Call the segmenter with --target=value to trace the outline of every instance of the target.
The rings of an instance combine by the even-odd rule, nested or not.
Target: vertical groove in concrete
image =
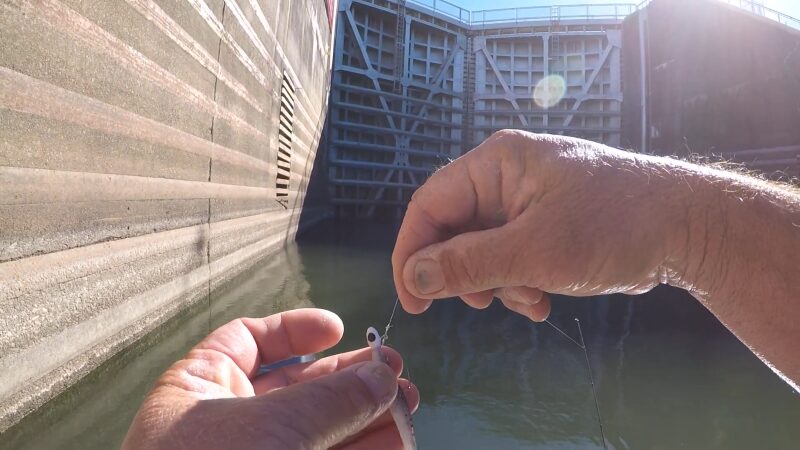
[[[156,0],[6,0],[0,7],[0,128],[0,268],[0,433],[107,359],[191,303],[210,300],[211,290],[243,269],[278,249],[293,237],[302,205],[327,101],[332,39],[323,0],[294,0],[285,33],[276,21],[278,12],[269,2],[221,0],[162,1]],[[286,67],[304,91],[297,101],[296,153],[305,163],[292,164],[290,197],[296,209],[287,213],[275,202],[276,103],[273,97]],[[225,12],[231,5],[241,12],[234,22]],[[316,42],[298,47],[295,42]]]
[[[209,242],[206,255],[206,260],[208,263],[208,277],[207,286],[208,292],[207,303],[210,311],[211,303],[211,293],[212,289],[211,274],[211,242]],[[209,197],[208,202],[208,206],[207,229],[210,237],[211,233],[211,219],[212,211],[211,200]],[[222,45],[222,37],[219,37],[218,41],[216,57],[217,63],[220,63],[220,56]],[[208,177],[208,182],[212,181],[213,158],[209,158]],[[217,87],[219,80],[219,75],[215,76],[213,98],[216,103],[217,101]],[[216,117],[212,115],[210,131],[211,135],[210,140],[214,143],[214,126]],[[221,17],[224,24],[225,10],[226,6],[223,2]]]

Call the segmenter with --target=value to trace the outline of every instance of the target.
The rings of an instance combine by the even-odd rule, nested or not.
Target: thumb
[[[403,269],[403,279],[406,289],[414,296],[424,299],[437,299],[492,290],[496,288],[527,285],[530,279],[524,268],[514,262],[520,259],[516,256],[521,253],[519,237],[510,223],[500,227],[482,231],[460,234],[449,240],[429,246],[417,252],[408,259]]]
[[[292,385],[261,397],[269,403],[270,416],[266,419],[271,422],[270,429],[274,431],[275,447],[268,445],[263,448],[327,449],[365,428],[390,406],[395,399],[398,386],[397,377],[388,365],[375,362],[366,362],[313,380]]]

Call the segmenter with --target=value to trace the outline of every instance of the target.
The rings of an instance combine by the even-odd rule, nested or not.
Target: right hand
[[[579,139],[514,131],[498,132],[481,145],[437,172],[414,194],[401,227],[392,258],[395,284],[404,309],[415,314],[424,311],[434,299],[458,296],[476,309],[488,306],[496,295],[510,309],[537,321],[545,321],[551,308],[544,292],[583,296],[621,292],[644,293],[669,277],[680,277],[685,257],[688,214],[673,215],[674,210],[686,211],[685,200],[673,187],[667,160],[628,153]]]

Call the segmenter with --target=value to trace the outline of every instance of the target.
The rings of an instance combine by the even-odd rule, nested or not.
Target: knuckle
[[[300,450],[322,448],[319,442],[320,438],[312,431],[310,427],[306,426],[307,420],[299,414],[294,412],[290,409],[284,413],[278,414],[270,414],[266,423],[270,423],[270,431],[267,435],[264,444],[264,448],[268,448]]]
[[[263,423],[269,424],[269,430],[264,448],[298,449],[308,449],[327,448],[323,445],[325,425],[319,417],[320,413],[327,415],[333,412],[320,409],[326,405],[325,401],[314,396],[318,391],[315,387],[309,386],[306,398],[314,399],[314,403],[297,401],[268,402],[263,405],[262,414],[264,419]],[[308,410],[313,407],[313,411]]]
[[[353,373],[346,373],[351,379],[346,382],[336,383],[317,383],[313,384],[313,390],[310,395],[319,400],[319,404],[327,408],[332,410],[331,413],[337,412],[340,414],[346,414],[350,416],[358,416],[362,411],[366,409],[371,411],[373,402],[372,397],[366,385]],[[368,413],[368,411],[362,413]]]
[[[480,285],[482,281],[483,274],[479,264],[472,260],[481,256],[476,254],[475,249],[465,248],[458,246],[444,248],[440,257],[440,264],[444,277],[446,286],[448,290],[454,293],[461,293]]]
[[[408,209],[414,208],[423,209],[423,205],[430,202],[431,196],[436,194],[431,194],[430,190],[431,190],[430,186],[435,183],[439,175],[440,177],[440,172],[438,172],[433,174],[421,186],[414,191],[409,202]]]
[[[203,348],[195,348],[190,351],[187,355],[186,359],[193,360],[199,360],[206,361],[213,365],[221,365],[227,363],[229,359],[229,357],[218,351],[213,349]]]
[[[501,150],[515,152],[530,146],[531,143],[530,134],[520,130],[508,129],[503,129],[494,133],[489,139],[493,144]]]
[[[480,250],[471,246],[465,248],[460,259],[465,276],[470,282],[471,286],[482,286],[485,279],[485,272],[483,269],[483,260],[485,256]]]
[[[283,402],[270,410],[281,412],[272,415],[276,442],[274,447],[268,446],[266,448],[327,448],[335,444],[335,440],[352,433],[371,416],[376,408],[367,388],[353,372],[351,380],[340,380],[336,383],[324,382],[313,382],[304,386],[303,398],[309,401],[299,401]],[[279,444],[292,444],[287,447]]]
[[[495,132],[491,135],[490,139],[496,141],[504,141],[510,139],[514,139],[519,136],[519,131],[511,129],[502,129]]]

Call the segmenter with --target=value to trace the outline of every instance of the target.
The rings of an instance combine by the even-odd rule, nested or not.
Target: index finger
[[[474,216],[477,208],[477,194],[468,171],[468,165],[462,156],[430,177],[414,194],[400,228],[392,256],[393,277],[398,296],[405,310],[411,313],[421,313],[430,306],[431,301],[418,298],[406,289],[403,278],[403,271],[406,261],[416,252],[430,245],[450,238],[453,232],[469,223]]]
[[[405,264],[412,255],[430,245],[447,240],[461,233],[500,226],[506,222],[508,215],[503,202],[504,196],[511,194],[518,187],[503,178],[503,158],[519,146],[521,132],[513,130],[504,130],[494,134],[480,145],[431,176],[414,194],[402,223],[392,257],[393,276],[398,296],[405,310],[411,313],[421,313],[430,306],[431,301],[418,298],[410,293],[404,283],[403,273]],[[521,165],[517,160],[512,172],[516,173]]]

